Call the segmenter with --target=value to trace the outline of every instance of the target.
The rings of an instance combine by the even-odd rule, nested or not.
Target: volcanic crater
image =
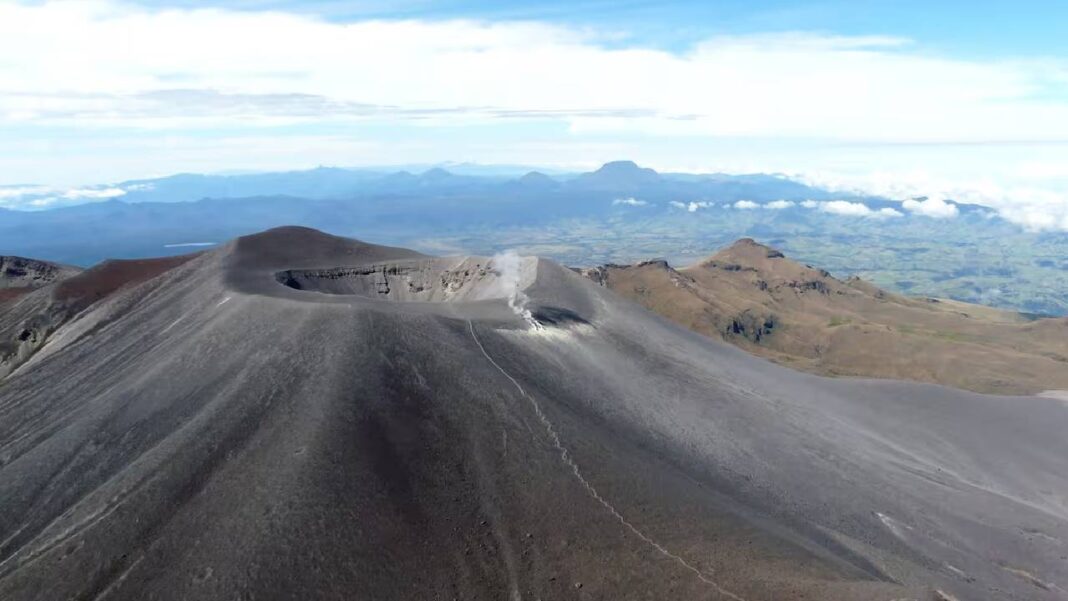
[[[275,280],[290,288],[334,295],[349,295],[386,301],[407,302],[457,302],[505,299],[528,287],[536,279],[537,261],[534,257],[521,258],[513,255],[491,258],[475,256],[413,259],[352,266],[284,270],[275,273]]]

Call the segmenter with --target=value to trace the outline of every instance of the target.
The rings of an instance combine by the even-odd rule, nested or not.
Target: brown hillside
[[[779,251],[744,238],[691,267],[675,270],[662,260],[629,266],[609,265],[582,271],[590,278],[699,333],[719,337],[756,354],[796,368],[820,374],[904,379],[938,383],[981,392],[1027,394],[1056,389],[1068,389],[1068,319],[1031,320],[1016,313],[947,300],[909,297],[888,293],[858,278],[838,280],[825,271],[790,260]]]
[[[80,271],[75,268],[65,268],[42,285],[0,289],[0,379],[6,377],[46,344],[58,330],[74,320],[86,309],[124,289],[133,288],[185,263],[197,255],[191,254],[181,256],[134,260],[107,260],[85,271]],[[44,281],[43,276],[32,280],[37,282]],[[41,273],[48,272],[42,268]]]

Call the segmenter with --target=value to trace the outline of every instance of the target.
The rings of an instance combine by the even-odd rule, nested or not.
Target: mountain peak
[[[752,238],[746,237],[738,240],[728,247],[719,253],[731,253],[738,254],[743,253],[754,258],[777,259],[781,258],[785,260],[785,255],[779,250],[764,244],[758,242]]]
[[[450,177],[454,174],[440,167],[436,167],[426,171],[421,174],[422,179],[427,180],[442,180]]]
[[[557,181],[547,175],[537,171],[531,171],[520,177],[517,181],[522,184],[525,185],[548,186],[557,184]]]
[[[626,160],[607,162],[596,171],[584,174],[575,180],[579,185],[601,189],[626,191],[639,187],[657,184],[661,179],[659,174],[653,169],[640,167],[632,161]]]
[[[598,174],[625,175],[636,174],[658,176],[659,174],[654,169],[641,167],[633,161],[627,160],[619,160],[605,163],[593,173]]]
[[[723,248],[698,264],[703,265],[717,263],[736,263],[752,267],[756,267],[765,263],[769,260],[781,259],[792,264],[794,262],[786,258],[781,251],[756,241],[752,238],[746,237],[738,240],[727,247]]]
[[[820,282],[823,287],[842,285],[829,272],[806,265],[786,257],[781,251],[758,242],[751,238],[743,238],[683,271],[702,270],[723,270],[727,272],[746,272],[763,281],[793,282],[797,283]]]

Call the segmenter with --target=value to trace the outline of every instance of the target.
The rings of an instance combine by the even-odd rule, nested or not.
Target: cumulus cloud
[[[760,205],[757,203],[750,200],[739,200],[733,204],[734,209],[739,209],[746,210],[758,208]]]
[[[796,205],[794,202],[786,200],[777,200],[765,204],[764,207],[765,209],[776,210],[781,210],[786,209],[792,207]]]
[[[860,202],[853,202],[842,200],[834,200],[820,203],[819,209],[824,212],[840,215],[870,217],[874,212],[865,204]]]
[[[820,203],[816,201],[812,200],[805,200],[800,203],[801,207],[812,209],[818,207]]]
[[[959,213],[958,207],[953,202],[948,202],[944,199],[931,197],[920,197],[903,200],[902,207],[912,213],[929,217],[943,219],[956,217]]]
[[[626,198],[620,198],[612,200],[612,205],[637,206],[646,206],[650,204],[647,201],[636,199],[632,197]]]
[[[714,207],[716,204],[708,201],[692,201],[688,202],[671,201],[669,204],[673,207],[686,210],[687,211],[693,213],[701,209]]]
[[[830,201],[806,201],[801,204],[809,208],[815,208],[823,212],[837,215],[870,218],[887,218],[902,217],[903,213],[892,208],[882,208],[878,210],[874,210],[866,204],[862,202],[842,200],[834,200]]]

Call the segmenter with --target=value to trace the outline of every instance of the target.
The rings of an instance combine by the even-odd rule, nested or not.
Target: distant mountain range
[[[664,257],[682,266],[742,236],[781,247],[800,259],[824,266],[842,277],[859,273],[889,290],[944,297],[1038,313],[1068,314],[1068,235],[1028,233],[981,206],[947,203],[948,218],[939,219],[909,209],[898,199],[845,195],[770,174],[733,175],[660,173],[628,161],[616,161],[589,173],[567,174],[455,166],[457,172],[437,166],[421,172],[324,168],[292,172],[218,175],[181,174],[158,179],[130,181],[62,193],[29,187],[19,206],[83,203],[37,211],[0,210],[0,252],[87,267],[110,257],[127,259],[181,254],[245,234],[285,224],[303,225],[342,235],[369,238],[430,252],[490,254],[508,248],[552,258],[576,266]]]
[[[377,232],[390,239],[449,231],[467,231],[478,226],[542,225],[560,219],[617,215],[635,207],[671,209],[667,203],[677,199],[715,198],[721,201],[827,198],[827,193],[776,176],[725,176],[679,177],[659,174],[626,161],[607,164],[597,171],[559,179],[535,171],[516,178],[458,175],[438,167],[416,175],[406,171],[387,173],[328,168],[297,172],[236,175],[177,175],[160,179],[123,182],[112,187],[125,193],[105,201],[35,212],[9,211],[0,212],[0,249],[87,266],[109,257],[133,258],[183,252],[183,244],[218,241],[281,224],[293,223],[342,233]],[[635,204],[621,206],[613,201],[631,199]]]
[[[506,171],[451,171],[441,167],[434,167],[418,173],[405,170],[396,171],[360,170],[325,167],[304,171],[219,175],[181,174],[155,179],[133,180],[112,184],[93,186],[63,194],[40,186],[25,186],[18,208],[72,206],[102,199],[116,199],[126,203],[151,202],[188,202],[196,200],[269,196],[292,196],[306,199],[333,200],[416,193],[448,194],[495,193],[553,189],[575,191],[650,195],[653,200],[676,200],[712,194],[722,200],[794,198],[798,200],[828,198],[828,193],[777,175],[662,174],[629,161],[614,161],[592,172],[576,174],[549,174],[535,170],[513,175]]]

